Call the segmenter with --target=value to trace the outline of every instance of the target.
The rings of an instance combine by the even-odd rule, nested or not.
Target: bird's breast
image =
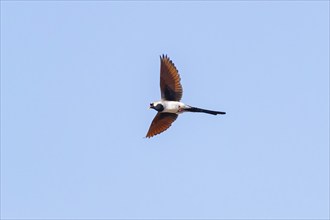
[[[181,102],[173,101],[164,101],[164,108],[163,112],[174,113],[178,113],[176,114],[183,112],[181,111],[185,106],[185,104]]]

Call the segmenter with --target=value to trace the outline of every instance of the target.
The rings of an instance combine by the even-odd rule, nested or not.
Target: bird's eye
[[[150,106],[153,106],[153,103],[150,103]]]

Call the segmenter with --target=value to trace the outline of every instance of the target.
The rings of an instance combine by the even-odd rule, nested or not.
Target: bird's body
[[[159,134],[168,129],[174,121],[175,121],[179,114],[186,112],[198,112],[210,114],[214,115],[221,114],[226,114],[225,112],[208,110],[190,106],[191,105],[187,105],[180,101],[182,97],[183,90],[180,81],[180,77],[176,68],[173,63],[168,57],[163,55],[161,58],[160,83],[161,93],[161,100],[156,102],[150,103],[150,108],[154,109],[158,112],[151,124],[146,137],[150,138],[155,135]]]
[[[176,101],[172,101],[162,100],[161,101],[153,102],[153,105],[156,106],[159,104],[161,104],[162,105],[164,109],[160,112],[169,113],[174,113],[178,114],[183,112],[182,110],[188,107],[188,106],[181,102]]]
[[[150,108],[153,108],[159,112],[164,113],[172,113],[179,114],[185,112],[201,112],[210,114],[214,115],[221,114],[225,114],[225,112],[222,112],[209,110],[193,107],[189,105],[187,105],[182,102],[175,101],[171,101],[161,100],[162,101],[153,102]],[[155,106],[159,105],[159,107],[157,107]],[[153,107],[154,105],[155,107],[155,108]]]

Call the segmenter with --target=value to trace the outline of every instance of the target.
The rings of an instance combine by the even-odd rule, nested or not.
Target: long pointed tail
[[[208,110],[195,107],[189,107],[191,108],[186,108],[185,111],[192,112],[201,112],[214,115],[221,114],[226,114],[226,112],[216,111]]]

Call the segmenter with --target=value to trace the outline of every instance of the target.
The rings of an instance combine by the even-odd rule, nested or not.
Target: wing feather
[[[161,133],[168,129],[178,116],[177,114],[173,113],[157,113],[151,124],[147,134],[147,135],[145,136],[149,138]]]
[[[181,79],[177,69],[176,68],[174,64],[167,55],[163,55],[160,57],[161,59],[160,80],[161,98],[170,101],[179,101],[181,100],[183,91],[182,86],[180,82]]]

